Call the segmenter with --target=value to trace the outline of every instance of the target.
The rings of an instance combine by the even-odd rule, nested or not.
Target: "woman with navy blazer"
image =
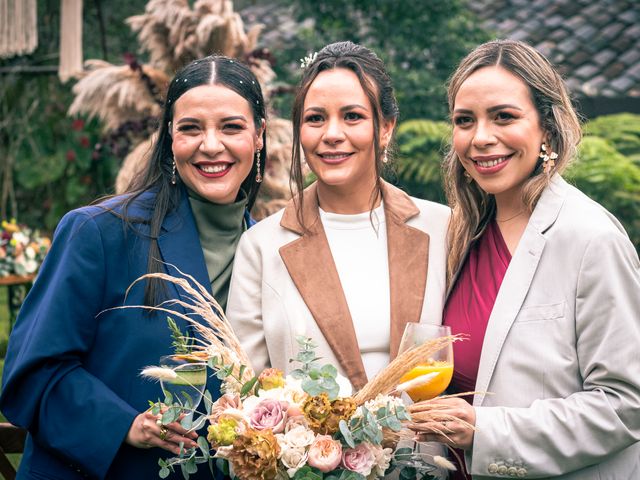
[[[137,283],[126,296],[127,288],[145,272],[184,272],[209,289],[223,305],[226,300],[235,246],[250,221],[247,213],[254,201],[264,169],[265,106],[258,81],[246,66],[220,55],[195,61],[178,73],[169,86],[163,117],[149,167],[133,181],[128,193],[66,214],[57,227],[52,247],[23,306],[10,339],[4,371],[0,408],[10,421],[29,430],[18,479],[72,479],[89,478],[138,479],[157,477],[159,456],[178,453],[180,441],[191,447],[195,436],[174,423],[163,430],[148,409],[148,400],[155,400],[162,394],[157,384],[143,380],[138,374],[145,366],[156,364],[160,356],[172,353],[172,340],[166,324],[166,314],[147,313],[141,309],[111,309],[125,305],[150,305],[183,295],[174,288],[157,282]],[[202,468],[202,478],[211,477],[208,468]],[[176,318],[183,330],[190,328]]]
[[[496,41],[479,46],[463,60],[450,81],[449,102],[453,124],[452,147],[445,160],[448,195],[454,211],[449,229],[450,251],[448,263],[449,292],[442,320],[456,333],[468,334],[469,341],[454,344],[455,369],[451,392],[477,391],[471,404],[460,398],[435,400],[443,412],[468,421],[437,424],[446,435],[432,433],[433,424],[415,425],[416,430],[427,432],[426,440],[438,440],[465,451],[466,469],[473,479],[514,477],[595,480],[625,480],[640,477],[640,264],[637,253],[619,222],[606,210],[560,177],[575,152],[582,132],[562,79],[542,55],[522,42]]]

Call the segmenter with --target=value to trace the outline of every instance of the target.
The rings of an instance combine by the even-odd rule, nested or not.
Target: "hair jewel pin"
[[[543,162],[543,170],[548,176],[555,165],[555,161],[558,157],[557,153],[552,151],[550,147],[549,147],[543,142],[541,146],[541,151],[539,155]]]
[[[307,68],[310,64],[314,62],[318,54],[317,52],[313,52],[301,59],[300,60],[300,68],[303,69]]]

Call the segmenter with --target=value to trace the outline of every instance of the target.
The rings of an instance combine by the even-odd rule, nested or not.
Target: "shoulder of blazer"
[[[599,235],[607,231],[629,237],[617,218],[602,206],[575,187],[569,184],[557,174],[552,180],[548,188],[544,192],[534,211],[532,222],[537,211],[541,210],[543,214],[535,218],[548,216],[549,204],[560,203],[557,214],[547,228],[553,225],[553,229],[568,229],[575,236],[583,240]],[[538,224],[539,231],[543,234],[546,229],[542,229],[543,224]]]

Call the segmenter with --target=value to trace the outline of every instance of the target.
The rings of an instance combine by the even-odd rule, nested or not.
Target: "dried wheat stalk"
[[[386,394],[393,391],[400,382],[401,377],[415,367],[422,363],[434,353],[456,341],[462,340],[465,337],[458,335],[453,335],[429,340],[415,347],[400,354],[385,368],[380,372],[361,389],[354,397],[357,404],[361,405],[374,398],[379,394]]]
[[[134,281],[127,291],[127,294],[135,284],[145,279],[154,278],[172,283],[184,292],[188,301],[177,299],[168,300],[157,306],[146,306],[142,305],[117,307],[115,308],[141,308],[164,312],[182,319],[192,325],[203,338],[199,347],[211,357],[218,357],[226,365],[235,364],[234,375],[239,376],[239,367],[244,364],[245,368],[240,377],[241,384],[250,380],[255,376],[250,360],[242,347],[238,338],[232,328],[221,307],[212,295],[191,276],[182,272],[173,265],[182,277],[176,277],[163,273],[152,273],[146,274]],[[181,306],[187,311],[186,315],[169,307],[176,305]],[[198,319],[204,319],[204,323]]]

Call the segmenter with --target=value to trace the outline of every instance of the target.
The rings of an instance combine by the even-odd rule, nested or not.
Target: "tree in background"
[[[59,52],[60,16],[60,0],[37,0],[37,12],[39,45],[32,54],[0,60],[0,216],[7,219],[13,217],[34,227],[52,230],[65,212],[112,191],[112,187],[119,162],[103,145],[101,127],[98,122],[75,121],[67,116],[67,109],[72,100],[71,83],[62,84],[56,75]],[[109,8],[100,9],[101,2],[86,2],[83,20],[84,35],[83,45],[86,56],[108,60],[119,57],[131,48],[133,35],[121,20],[141,9],[129,0],[109,0]]]
[[[462,0],[412,2],[404,5],[396,0],[322,0],[293,0],[294,12],[299,21],[309,18],[313,19],[314,26],[302,32],[302,38],[284,54],[291,60],[304,57],[308,52],[317,50],[327,43],[343,40],[350,40],[373,49],[384,61],[394,82],[402,119],[420,118],[443,119],[447,116],[445,83],[462,57],[478,44],[489,39],[489,34],[480,28],[480,23],[466,6],[466,2]]]

